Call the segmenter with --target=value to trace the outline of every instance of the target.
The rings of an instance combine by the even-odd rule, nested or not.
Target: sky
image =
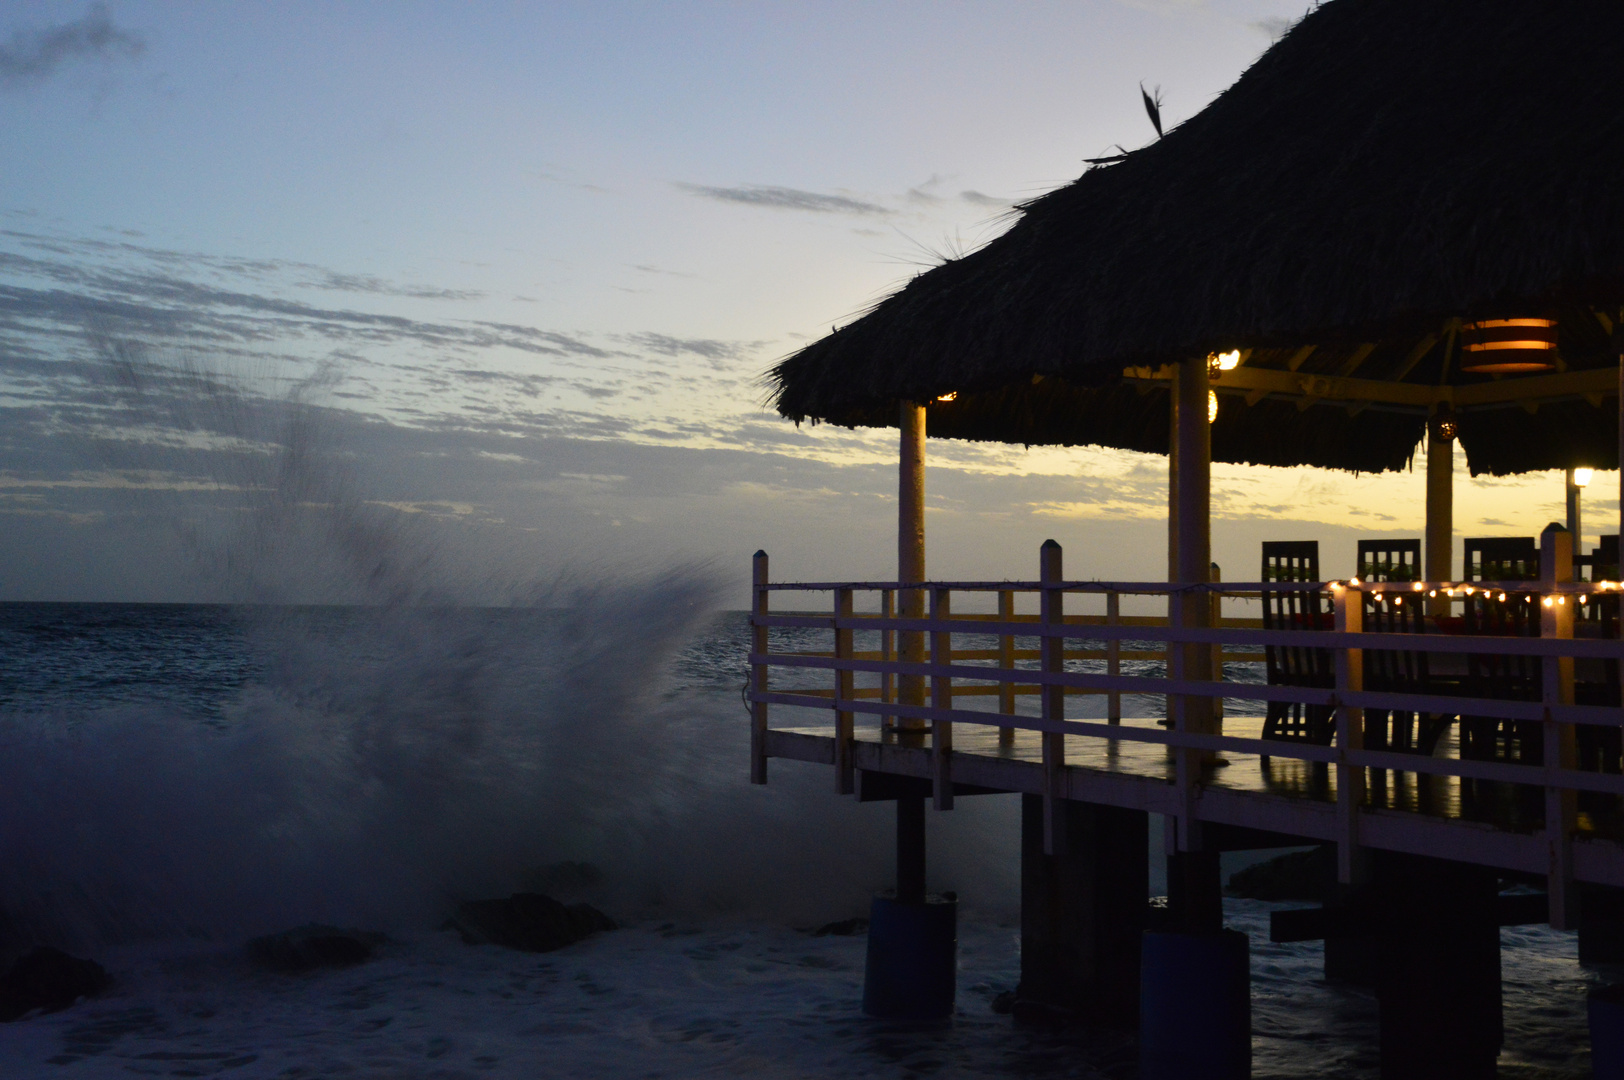
[[[894,575],[896,433],[791,426],[768,409],[763,375],[776,360],[854,316],[920,271],[999,236],[1018,204],[1072,180],[1092,158],[1153,139],[1139,90],[1160,88],[1166,124],[1187,120],[1231,84],[1306,8],[1306,0],[1079,0],[1073,3],[36,3],[0,3],[0,601],[238,599],[248,578],[302,580],[287,598],[342,599],[298,537],[264,540],[277,507],[340,507],[369,531],[407,537],[452,589],[487,598],[494,584],[709,564],[740,604],[752,551],[768,550],[776,579],[877,579]],[[943,579],[1031,578],[1043,539],[1062,541],[1069,576],[1145,580],[1165,573],[1165,458],[1114,451],[1035,449],[932,439],[928,485],[929,573]],[[1316,470],[1214,468],[1214,551],[1229,580],[1247,579],[1261,539],[1320,538],[1327,573],[1350,572],[1356,536],[1420,534],[1425,467],[1413,472],[1362,477]],[[1560,476],[1477,481],[1457,475],[1456,534],[1531,534],[1563,513]],[[1606,475],[1596,480],[1590,521],[1618,512]]]

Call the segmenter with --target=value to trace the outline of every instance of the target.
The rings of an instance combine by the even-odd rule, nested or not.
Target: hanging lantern
[[[1486,374],[1516,374],[1554,370],[1556,366],[1557,334],[1555,320],[1544,318],[1486,319],[1463,324],[1460,331],[1462,372]]]
[[[1458,426],[1454,413],[1448,403],[1443,403],[1429,420],[1429,426],[1432,437],[1440,441],[1450,442],[1457,436]]]

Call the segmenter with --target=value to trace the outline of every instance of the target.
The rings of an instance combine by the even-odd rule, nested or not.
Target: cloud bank
[[[122,57],[133,58],[145,51],[145,40],[137,34],[114,25],[104,4],[96,3],[79,19],[36,30],[15,30],[5,44],[0,46],[0,86],[17,86],[44,81],[64,67],[78,60],[95,59],[106,61]]]

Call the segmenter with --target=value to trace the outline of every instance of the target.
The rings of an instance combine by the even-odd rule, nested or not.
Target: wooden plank
[[[1107,674],[1111,676],[1119,676],[1121,672],[1121,662],[1123,655],[1120,638],[1110,638],[1106,651]],[[1106,595],[1107,608],[1106,619],[1108,626],[1117,627],[1121,625],[1120,594],[1113,592]],[[1110,691],[1107,708],[1108,722],[1119,725],[1121,719],[1121,691]]]
[[[1359,836],[1360,809],[1365,793],[1365,769],[1350,762],[1349,755],[1364,749],[1364,710],[1345,702],[1363,690],[1364,649],[1351,646],[1335,651],[1335,683],[1337,696],[1342,699],[1335,712],[1335,740],[1342,759],[1336,764],[1338,833],[1337,838],[1338,881],[1346,885],[1356,884],[1364,878]],[[1337,630],[1346,635],[1360,635],[1362,630],[1363,599],[1356,590],[1343,588],[1333,590],[1334,617]]]
[[[849,708],[841,708],[839,703],[853,700],[854,672],[847,667],[837,665],[835,669],[835,685],[833,693],[836,700],[835,723],[835,764],[836,790],[838,794],[853,794],[855,778],[852,756],[852,747],[854,739],[854,712]],[[853,649],[853,629],[837,625],[835,632],[834,660],[850,661]],[[842,589],[835,592],[834,610],[837,617],[850,617],[853,606],[853,590]]]
[[[1065,717],[1064,694],[1056,685],[1047,685],[1041,697],[1041,715],[1048,726],[1043,732],[1041,741],[1044,784],[1044,853],[1052,856],[1056,850],[1055,841],[1065,755],[1064,737],[1059,726]],[[1064,616],[1064,591],[1051,587],[1042,591],[1040,614],[1046,631],[1059,626]],[[1058,583],[1062,578],[1062,548],[1050,538],[1040,548],[1040,576],[1045,582]],[[1041,674],[1054,675],[1063,673],[1063,640],[1049,635],[1042,640]]]
[[[934,808],[939,811],[951,810],[953,806],[952,758],[953,734],[952,719],[944,716],[932,721],[933,791]],[[933,675],[931,685],[932,708],[944,713],[951,713],[953,701],[953,684],[951,675]],[[931,633],[931,655],[936,667],[951,670],[952,633],[944,628]],[[938,587],[931,590],[930,607],[932,619],[940,626],[951,618],[951,589]]]
[[[768,556],[764,550],[758,550],[752,561],[753,596],[752,601],[752,648],[751,687],[756,695],[765,695],[769,689],[769,668],[765,657],[769,650],[769,629],[764,620],[768,614],[770,594],[766,588],[769,581],[769,567]],[[752,784],[761,785],[767,783],[767,762],[766,735],[768,728],[768,703],[764,700],[751,702],[751,737],[750,780]],[[764,658],[758,662],[755,657]]]
[[[1006,634],[1000,637],[997,656],[988,658],[997,660],[1000,667],[1007,670],[1014,669],[1018,658],[1014,635]],[[1015,684],[1002,679],[999,684],[999,711],[1008,714],[1015,713]],[[1014,590],[1000,590],[998,594],[999,620],[1007,624],[1014,621]],[[1014,728],[1004,727],[1000,729],[1000,746],[1012,746],[1014,741]]]
[[[1546,841],[1548,846],[1547,893],[1550,903],[1550,925],[1555,929],[1576,929],[1578,914],[1577,894],[1573,886],[1572,838],[1577,826],[1577,793],[1555,781],[1548,781],[1544,791]],[[1574,704],[1574,663],[1570,657],[1548,656],[1542,658],[1542,696],[1548,714],[1542,726],[1544,766],[1551,774],[1576,768],[1576,733],[1572,725],[1555,723],[1548,717],[1551,709]],[[1573,536],[1562,526],[1552,523],[1541,534],[1540,553],[1542,583],[1550,589],[1572,580]],[[1546,595],[1541,604],[1541,639],[1572,639],[1574,604],[1556,602],[1567,598]]]

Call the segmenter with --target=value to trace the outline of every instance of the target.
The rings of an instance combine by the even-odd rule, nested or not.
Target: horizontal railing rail
[[[950,807],[953,726],[997,727],[1005,745],[1020,731],[1041,732],[1045,776],[1065,763],[1062,736],[1164,745],[1179,764],[1174,780],[1187,807],[1212,754],[1245,754],[1335,767],[1337,810],[1353,846],[1366,769],[1544,788],[1554,880],[1570,874],[1575,792],[1624,797],[1624,774],[1576,767],[1575,731],[1624,727],[1618,684],[1624,644],[1616,639],[1619,583],[1572,580],[1571,565],[1554,556],[1537,582],[1116,582],[1058,580],[939,582],[771,582],[759,555],[751,622],[752,775],[764,779],[769,705],[833,712],[840,790],[850,790],[856,716],[877,717],[886,729],[930,747],[938,808]],[[1539,761],[1431,755],[1365,746],[1366,712],[1416,714],[1533,726],[1543,734]],[[1330,743],[1224,734],[1223,704],[1246,701],[1322,709],[1336,720]],[[1431,677],[1366,686],[1363,670],[1371,658],[1422,654],[1432,661]],[[1325,597],[1282,629],[1255,615],[1258,599],[1294,591]],[[1468,604],[1514,618],[1522,634],[1468,633],[1451,612]],[[1322,660],[1313,679],[1266,676],[1275,652],[1313,650]],[[1391,612],[1411,603],[1425,632],[1364,631],[1370,611]],[[1107,718],[1066,716],[1065,700],[1076,695],[1103,695],[1110,701]],[[1123,723],[1122,700],[1165,701],[1165,716]],[[998,611],[954,612],[954,597],[996,597]],[[1478,668],[1521,672],[1515,693]],[[955,706],[960,697],[998,700],[991,709]],[[1016,710],[1017,699],[1039,698],[1039,716]],[[878,611],[856,611],[855,597],[877,596]],[[1252,614],[1224,615],[1224,603],[1252,604]],[[773,599],[801,597],[796,610],[773,610]],[[1101,602],[1105,611],[1063,611],[1063,605]],[[1169,615],[1143,614],[1145,604],[1166,602]],[[790,685],[773,686],[772,672],[797,674]],[[816,611],[812,594],[827,594],[828,606]],[[802,686],[826,671],[828,685]],[[1574,700],[1581,685],[1591,696],[1584,703]],[[1016,612],[1021,600],[1039,610]],[[1142,610],[1124,613],[1124,599]]]

